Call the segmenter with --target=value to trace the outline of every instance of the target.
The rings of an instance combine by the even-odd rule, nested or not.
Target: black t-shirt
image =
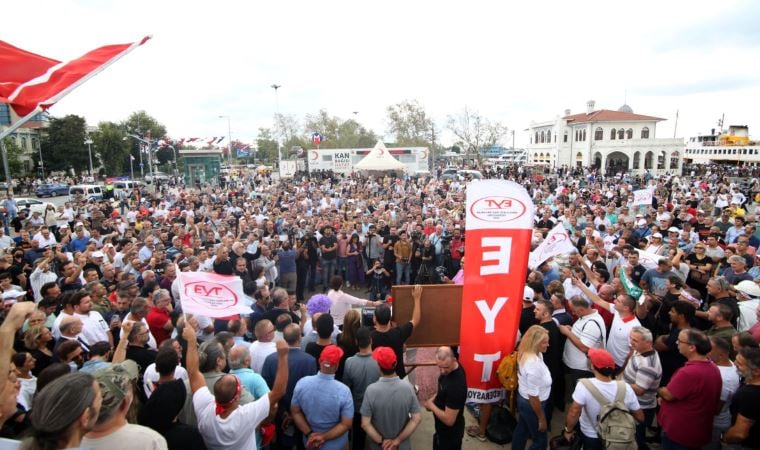
[[[745,384],[738,389],[732,399],[730,409],[735,421],[736,414],[740,414],[747,419],[754,421],[747,438],[741,444],[746,448],[760,448],[760,386]]]
[[[390,242],[390,246],[385,250],[383,263],[386,267],[390,267],[395,269],[395,257],[393,249],[395,243],[399,241],[400,237],[396,235],[388,235],[383,238],[383,244],[386,245]]]
[[[633,267],[633,268],[631,277],[633,282],[638,286],[640,282],[642,277],[646,271],[646,269],[643,265],[639,264]]]
[[[527,308],[522,308],[521,313],[519,325],[519,330],[521,335],[524,335],[531,326],[538,324],[534,314],[535,306],[531,305]]]
[[[311,342],[307,344],[304,350],[306,353],[314,357],[316,361],[317,370],[319,370],[319,359],[323,350],[327,347],[319,344],[315,341],[316,342]]]
[[[549,347],[544,354],[544,360],[552,375],[561,373],[562,367],[562,359],[564,346],[566,338],[562,335],[557,324],[554,320],[550,320],[547,322],[538,324],[547,330],[549,334]]]
[[[320,246],[325,246],[323,247],[329,248],[337,244],[337,239],[335,235],[328,236],[323,236],[319,241]],[[322,251],[322,258],[326,260],[332,260],[337,258],[337,249],[330,251]]]
[[[412,334],[414,327],[411,321],[385,332],[380,332],[374,329],[371,334],[373,351],[376,347],[386,346],[393,349],[397,359],[396,373],[401,378],[406,377],[406,371],[403,362],[403,346],[405,342]]]
[[[463,416],[465,404],[467,397],[467,387],[465,373],[460,364],[457,368],[447,375],[440,375],[438,381],[438,390],[434,402],[437,407],[443,410],[447,407],[458,410],[457,418],[453,426],[449,427],[439,420],[437,416],[435,418],[435,430],[438,435],[439,439],[461,439],[464,429],[464,418]]]
[[[283,314],[289,314],[293,323],[298,324],[300,323],[300,319],[294,312],[284,309],[273,309],[275,308],[269,310],[263,315],[262,319],[268,319],[271,323],[276,325],[278,317]]]
[[[214,261],[213,266],[213,271],[218,274],[223,275],[233,275],[234,271],[234,267],[231,259],[224,262],[220,262]]]

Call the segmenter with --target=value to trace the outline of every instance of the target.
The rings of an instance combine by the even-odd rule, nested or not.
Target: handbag
[[[689,278],[695,282],[701,285],[706,285],[711,278],[709,274],[702,272],[698,270],[693,269],[689,271]]]
[[[580,450],[582,442],[580,434],[577,430],[573,435],[572,440],[568,441],[563,434],[561,434],[550,439],[549,446],[550,450]]]

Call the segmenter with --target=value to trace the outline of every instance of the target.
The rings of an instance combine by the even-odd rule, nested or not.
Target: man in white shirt
[[[42,286],[47,283],[57,281],[58,276],[50,270],[50,262],[52,258],[52,252],[49,248],[45,250],[43,258],[38,258],[35,262],[35,268],[30,276],[30,280],[34,297],[34,301],[38,303],[43,299],[40,291]]]
[[[0,227],[0,251],[3,251],[11,247],[14,243],[12,238],[6,235],[4,230],[3,227]]]
[[[622,380],[613,380],[617,369],[614,359],[606,350],[592,348],[588,352],[588,357],[591,363],[593,378],[581,380],[577,385],[572,395],[573,402],[567,414],[563,431],[565,438],[571,441],[574,434],[575,425],[580,421],[582,443],[584,449],[604,448],[597,432],[597,423],[593,422],[591,418],[597,418],[601,410],[601,404],[597,398],[602,397],[610,402],[622,396],[623,402],[637,422],[643,422],[644,414],[641,409],[634,390]]]
[[[630,351],[630,334],[633,329],[641,325],[635,313],[636,305],[636,300],[631,296],[627,294],[621,294],[615,297],[614,303],[608,302],[589,290],[583,283],[576,279],[573,280],[574,285],[581,289],[587,297],[600,307],[612,313],[614,318],[613,319],[606,347],[615,360],[619,368],[623,367]]]
[[[82,339],[89,345],[93,345],[94,343],[103,341],[108,342],[113,346],[113,338],[108,324],[98,312],[92,310],[92,304],[89,292],[81,291],[73,295],[71,299],[71,304],[74,309],[74,316],[80,319],[83,324],[83,329],[81,335]]]
[[[193,327],[186,326],[183,331],[183,336],[188,344],[186,362],[193,398],[193,407],[197,417],[198,427],[206,445],[210,450],[223,449],[257,449],[256,433],[252,432],[259,424],[273,413],[277,403],[285,395],[288,378],[288,345],[282,340],[277,345],[278,361],[275,379],[271,391],[254,402],[240,405],[241,388],[240,381],[235,375],[224,375],[215,383],[213,395],[208,389],[204,376],[200,371],[197,341]]]
[[[57,241],[54,235],[50,231],[47,227],[43,227],[40,232],[34,235],[33,240],[37,241],[39,245],[39,248],[43,248],[48,247],[55,245]]]
[[[276,328],[272,322],[266,319],[262,319],[257,322],[254,329],[254,333],[256,340],[250,345],[249,350],[251,361],[251,369],[260,375],[266,357],[276,351],[276,343],[274,340]]]
[[[585,299],[575,295],[571,300],[571,307],[578,319],[572,326],[564,325],[559,327],[561,333],[567,337],[563,353],[563,362],[568,368],[568,374],[571,382],[568,386],[568,390],[573,389],[578,379],[593,376],[588,370],[588,359],[586,355],[590,348],[605,348],[606,327],[601,315],[588,304]]]

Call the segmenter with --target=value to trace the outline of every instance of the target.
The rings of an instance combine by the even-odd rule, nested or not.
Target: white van
[[[121,193],[124,193],[127,197],[131,195],[135,188],[139,188],[141,183],[139,181],[128,180],[124,181],[115,181],[112,183],[113,189],[114,198],[120,198]]]
[[[74,185],[69,188],[69,200],[72,201],[83,200],[87,201],[92,200],[103,200],[103,187],[99,185]]]

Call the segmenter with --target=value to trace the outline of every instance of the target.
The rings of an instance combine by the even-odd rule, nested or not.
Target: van
[[[122,193],[127,196],[131,195],[135,188],[139,188],[141,182],[130,180],[124,181],[115,181],[112,183],[113,189],[114,198],[119,198]]]
[[[103,187],[99,185],[74,185],[69,188],[69,201],[86,200],[86,201],[93,200],[103,200]]]

